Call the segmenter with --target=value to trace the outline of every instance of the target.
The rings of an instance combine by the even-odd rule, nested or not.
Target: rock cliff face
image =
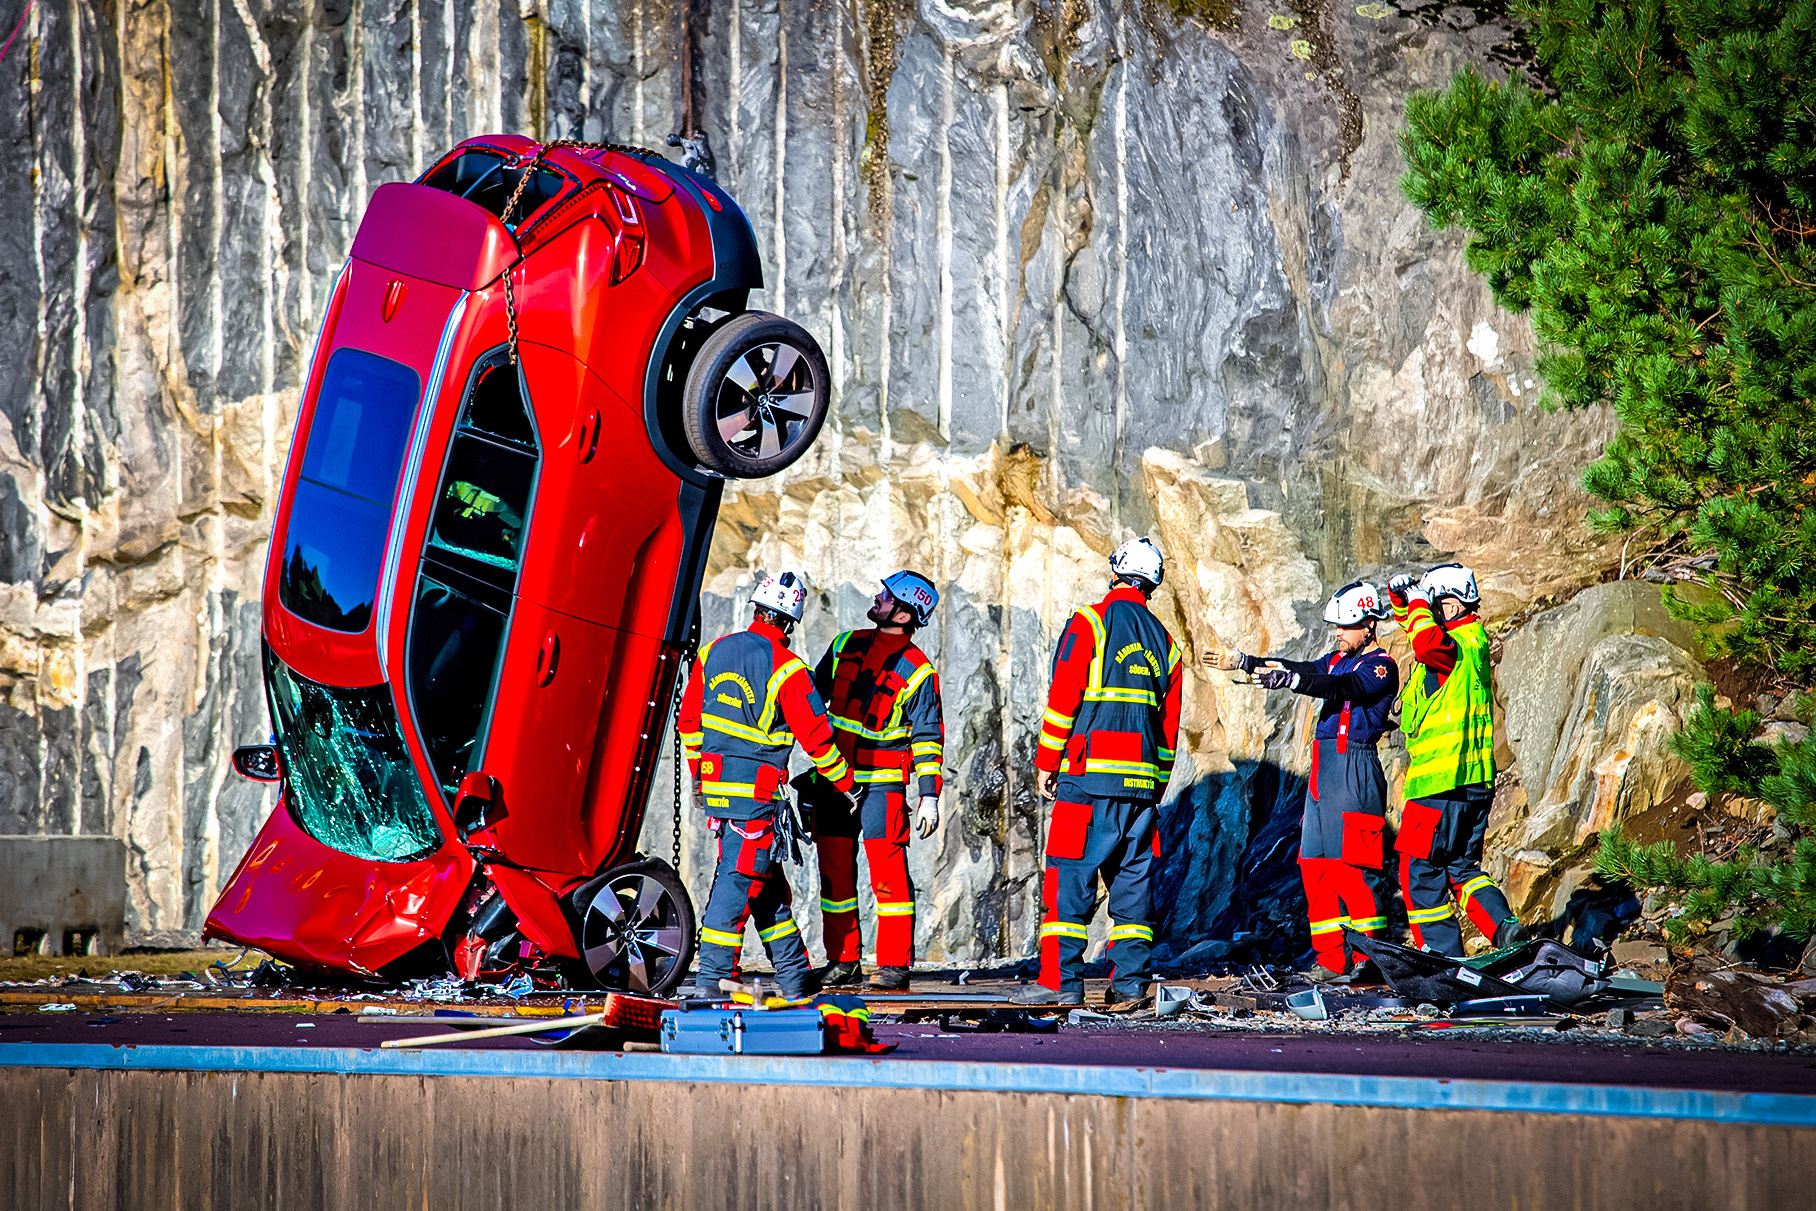
[[[1495,309],[1450,235],[1433,235],[1399,193],[1397,135],[1405,94],[1517,51],[1505,26],[1464,6],[1252,4],[1217,29],[1135,0],[956,4],[793,0],[548,0],[464,5],[377,1],[102,4],[38,3],[0,71],[0,129],[15,167],[0,180],[0,414],[0,834],[117,836],[127,842],[128,937],[142,941],[191,935],[270,802],[226,767],[233,744],[264,735],[256,610],[271,502],[319,309],[373,187],[412,176],[459,138],[493,130],[659,144],[691,107],[768,258],[759,306],[802,319],[828,350],[836,411],[815,453],[786,475],[729,493],[708,573],[707,628],[732,627],[759,569],[802,565],[818,590],[800,645],[811,654],[860,617],[879,576],[906,564],[931,574],[946,597],[924,642],[945,679],[950,788],[940,834],[912,849],[925,957],[970,961],[1030,952],[1043,831],[1030,766],[1051,643],[1072,608],[1100,595],[1107,551],[1130,534],[1155,535],[1173,562],[1158,608],[1193,660],[1212,641],[1303,655],[1320,649],[1320,598],[1353,577],[1451,557],[1475,564],[1496,620],[1596,582],[1619,554],[1586,532],[1576,474],[1612,431],[1607,414],[1551,415],[1539,408],[1527,325]],[[1573,629],[1578,673],[1552,669],[1536,631],[1519,676],[1553,679],[1540,704],[1508,694],[1522,759],[1525,802],[1502,813],[1499,860],[1535,896],[1611,812],[1670,776],[1657,742],[1695,669],[1676,634]],[[1165,814],[1164,935],[1172,952],[1256,920],[1263,871],[1289,872],[1302,769],[1288,697],[1191,673],[1183,750]],[[667,804],[647,824],[648,847],[667,852]]]

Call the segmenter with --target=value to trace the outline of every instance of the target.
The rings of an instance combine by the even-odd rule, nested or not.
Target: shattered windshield
[[[348,689],[321,685],[294,672],[266,648],[266,673],[274,726],[288,781],[288,798],[299,824],[316,840],[345,854],[372,860],[401,862],[420,858],[436,850],[443,841],[402,738],[389,689],[384,685]]]

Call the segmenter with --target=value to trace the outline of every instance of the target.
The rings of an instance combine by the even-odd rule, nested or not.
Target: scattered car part
[[[1376,963],[1394,991],[1409,998],[1447,1004],[1490,996],[1516,996],[1522,994],[1522,988],[1468,966],[1456,958],[1396,945],[1345,927],[1344,934],[1347,943]]]
[[[1524,992],[1543,994],[1558,1008],[1569,1009],[1609,989],[1610,981],[1602,975],[1602,963],[1598,960],[1587,959],[1559,943],[1546,939],[1534,939],[1481,963],[1481,970],[1518,987]]]
[[[1297,1016],[1306,1020],[1325,1020],[1330,1017],[1320,988],[1315,985],[1306,990],[1288,995],[1286,1001],[1288,1009]]]
[[[1176,1015],[1190,1002],[1194,990],[1184,987],[1164,985],[1158,985],[1154,994],[1154,1010],[1157,1017],[1164,1017]]]
[[[1243,984],[1250,992],[1257,993],[1278,991],[1279,983],[1269,970],[1258,965],[1253,967],[1241,977]]]
[[[1110,1015],[1086,1009],[1074,1008],[1067,1015],[1067,1024],[1075,1026],[1110,1022],[1116,1020]]]
[[[905,1024],[935,1018],[942,1033],[962,1032],[983,1033],[1055,1033],[1058,1029],[1058,1016],[1034,1016],[1026,1009],[977,1007],[926,1013],[903,1014]]]
[[[1484,1017],[1497,1015],[1512,1016],[1532,1016],[1549,1014],[1551,1007],[1550,997],[1540,993],[1482,998],[1458,1002],[1453,1009],[1452,1018]]]

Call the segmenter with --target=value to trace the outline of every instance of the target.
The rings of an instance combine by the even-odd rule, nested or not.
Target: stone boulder
[[[1595,586],[1518,628],[1503,644],[1497,676],[1508,736],[1518,760],[1499,792],[1488,850],[1488,869],[1501,878],[1516,911],[1527,916],[1540,909],[1554,916],[1589,873],[1589,859],[1601,831],[1661,804],[1684,787],[1689,769],[1671,750],[1669,741],[1694,703],[1694,685],[1707,677],[1692,651],[1692,627],[1666,614],[1656,586],[1634,580]]]

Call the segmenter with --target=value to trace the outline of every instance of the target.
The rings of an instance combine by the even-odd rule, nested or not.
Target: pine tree
[[[1442,92],[1408,98],[1404,190],[1436,224],[1467,229],[1466,259],[1504,307],[1531,315],[1549,407],[1613,406],[1620,429],[1583,481],[1604,503],[1591,522],[1649,548],[1655,565],[1715,590],[1700,604],[1666,591],[1672,610],[1697,622],[1706,647],[1805,684],[1816,671],[1816,132],[1816,0],[1515,0],[1533,49],[1533,72],[1501,84],[1466,69]],[[1685,922],[1707,922],[1734,908],[1741,931],[1775,925],[1799,937],[1816,930],[1816,841],[1795,832],[1816,829],[1816,740],[1766,749],[1754,743],[1757,715],[1718,709],[1708,688],[1677,743],[1707,793],[1760,794],[1794,833],[1786,854],[1741,851],[1722,863],[1605,834],[1597,868],[1640,887],[1665,887],[1682,894]]]
[[[1796,680],[1816,670],[1816,242],[1816,4],[1747,0],[1524,0],[1539,78],[1496,83],[1464,70],[1445,92],[1408,99],[1404,189],[1436,223],[1467,228],[1466,263],[1487,278],[1498,303],[1532,315],[1549,404],[1571,408],[1611,404],[1622,423],[1618,434],[1584,476],[1587,489],[1608,503],[1593,522],[1657,543],[1661,557],[1702,571],[1716,598],[1700,607],[1675,599],[1674,609],[1700,622],[1711,651],[1765,664]]]

